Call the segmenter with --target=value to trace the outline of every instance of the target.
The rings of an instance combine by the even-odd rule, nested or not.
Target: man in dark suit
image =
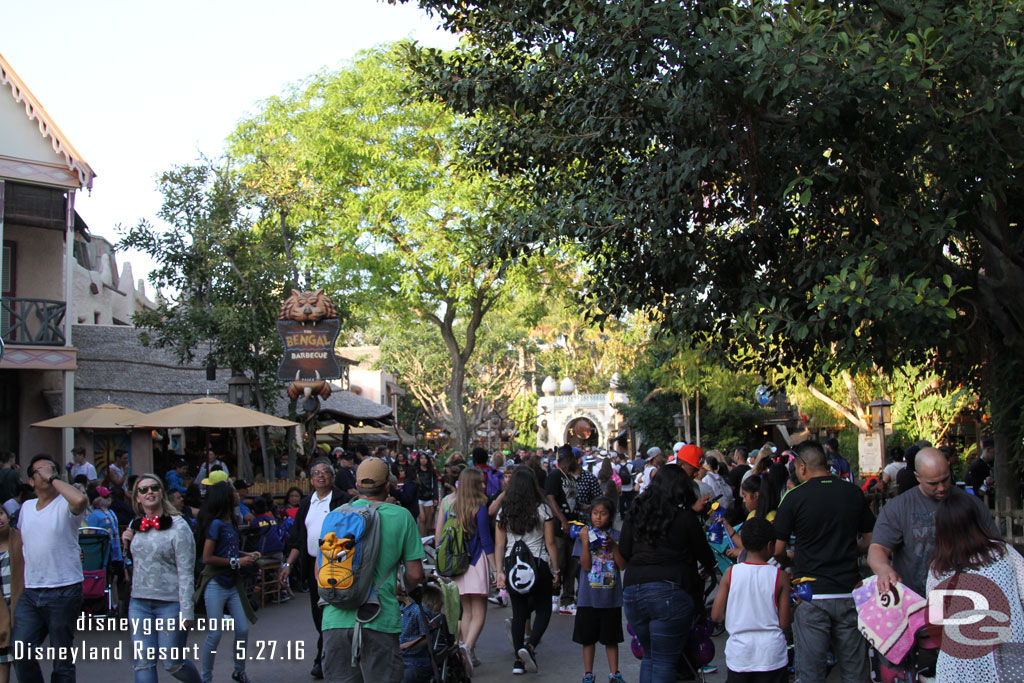
[[[288,543],[289,555],[280,572],[280,582],[287,588],[289,575],[296,562],[300,561],[300,570],[308,581],[311,611],[318,634],[316,660],[310,675],[317,679],[322,679],[321,659],[323,643],[322,634],[322,609],[317,605],[319,598],[315,573],[321,527],[328,513],[350,500],[351,495],[334,486],[334,471],[326,458],[316,458],[310,467],[310,478],[314,491],[302,500],[298,509]]]

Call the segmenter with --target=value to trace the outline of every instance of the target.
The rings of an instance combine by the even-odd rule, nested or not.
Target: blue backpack
[[[285,549],[288,535],[283,528],[272,515],[261,515],[255,519],[258,530],[258,539],[257,548],[260,553],[265,554],[282,551]]]
[[[345,504],[328,513],[321,528],[316,569],[318,595],[325,602],[338,608],[353,610],[361,607],[368,602],[376,590],[373,579],[380,551],[380,519],[378,508],[383,503],[365,500],[363,505]]]

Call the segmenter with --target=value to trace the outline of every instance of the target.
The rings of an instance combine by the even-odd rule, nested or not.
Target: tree
[[[157,216],[168,226],[161,230],[145,219],[123,231],[119,249],[135,248],[149,255],[159,266],[150,273],[150,282],[169,294],[159,297],[156,309],[139,311],[132,320],[141,330],[142,343],[172,349],[182,362],[191,361],[198,355],[202,364],[238,369],[250,377],[259,410],[266,411],[277,402],[271,398],[282,388],[275,375],[283,351],[275,326],[283,290],[290,285],[289,274],[295,267],[285,256],[279,234],[261,232],[254,224],[252,198],[238,183],[227,165],[205,161],[194,165],[177,166],[159,176],[158,186],[165,199]],[[261,430],[265,474],[273,477],[273,464],[268,457],[266,434]],[[253,475],[247,458],[240,462],[242,476]]]
[[[952,383],[980,387],[995,410],[997,486],[1003,499],[1016,497],[1010,462],[1024,435],[1024,233],[1021,229],[1024,148],[1023,65],[1018,45],[1024,22],[1020,1],[869,3],[755,0],[580,2],[469,0],[418,0],[450,30],[467,33],[466,48],[451,56],[426,49],[412,53],[424,87],[461,113],[485,118],[475,149],[480,166],[506,175],[537,210],[506,234],[505,247],[514,251],[567,240],[587,245],[595,264],[592,290],[609,314],[647,305],[664,313],[668,325],[741,365],[759,370],[790,367],[812,376],[930,364]]]
[[[503,300],[509,288],[534,273],[530,265],[496,257],[493,247],[502,226],[517,209],[515,197],[502,193],[490,175],[460,167],[469,124],[435,102],[410,95],[410,73],[399,61],[400,48],[384,48],[361,53],[351,65],[336,72],[321,72],[279,98],[268,100],[255,115],[241,123],[232,139],[231,151],[240,159],[243,180],[254,189],[270,188],[274,206],[287,206],[288,228],[302,234],[301,263],[329,290],[350,302],[357,314],[369,319],[382,315],[410,329],[396,330],[396,335],[415,334],[430,349],[431,377],[416,398],[450,425],[459,449],[467,450],[475,415],[466,415],[467,373],[472,372],[485,321]],[[425,386],[436,387],[437,372],[447,373],[444,399],[428,396]],[[448,358],[443,362],[433,355],[437,345],[427,342],[426,330],[432,330]]]

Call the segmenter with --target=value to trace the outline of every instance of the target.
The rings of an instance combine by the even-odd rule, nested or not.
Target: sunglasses
[[[160,491],[161,489],[160,485],[156,484],[146,486],[145,485],[137,487],[137,492],[141,494],[146,494],[151,491],[155,493]]]

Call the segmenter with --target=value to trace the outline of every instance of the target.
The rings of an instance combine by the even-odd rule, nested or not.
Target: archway
[[[580,447],[587,446],[598,446],[600,435],[597,425],[587,417],[578,417],[569,421],[566,428],[565,435],[565,442],[572,446]]]

